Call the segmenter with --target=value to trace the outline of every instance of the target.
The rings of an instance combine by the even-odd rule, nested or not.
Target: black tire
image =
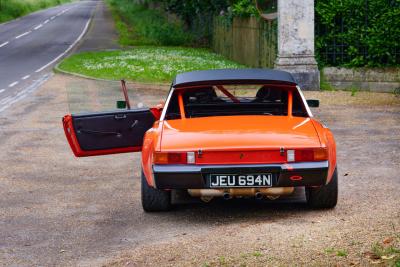
[[[330,209],[335,207],[337,203],[338,195],[338,176],[337,169],[335,169],[331,181],[327,184],[320,187],[312,188],[306,188],[306,196],[308,205],[312,208],[319,209]]]
[[[142,206],[145,212],[165,211],[170,210],[172,205],[171,204],[171,192],[169,191],[162,190],[156,189],[148,185],[146,178],[142,170],[141,179],[141,194]]]

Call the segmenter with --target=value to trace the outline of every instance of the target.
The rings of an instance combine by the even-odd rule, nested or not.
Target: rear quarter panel
[[[329,183],[335,170],[337,165],[336,144],[333,134],[330,130],[329,128],[328,128],[318,121],[314,119],[312,119],[313,123],[318,134],[320,139],[321,145],[323,147],[327,147],[328,151],[329,163],[329,167],[328,174],[327,183]]]
[[[142,166],[143,172],[146,178],[147,182],[150,186],[154,186],[154,181],[152,169],[153,153],[160,150],[161,142],[162,122],[156,121],[153,126],[153,127],[149,129],[146,133],[144,137],[142,151]]]

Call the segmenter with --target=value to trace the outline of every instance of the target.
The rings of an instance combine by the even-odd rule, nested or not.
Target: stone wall
[[[335,88],[342,89],[357,89],[366,91],[385,92],[394,92],[395,88],[400,88],[400,68],[356,68],[352,69],[332,67],[327,67],[322,70],[323,74],[323,79]]]

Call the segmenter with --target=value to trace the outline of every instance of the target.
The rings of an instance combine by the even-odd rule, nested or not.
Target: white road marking
[[[56,15],[57,16],[59,16],[63,14],[67,11],[69,10],[69,8],[64,10],[63,10]]]
[[[0,89],[0,93],[3,93],[5,90],[6,89]]]
[[[41,28],[42,26],[43,28],[43,24],[40,24],[33,29],[36,30],[37,30]]]
[[[44,21],[43,24],[46,24],[50,21],[48,19]]]
[[[2,105],[11,99],[12,99],[12,96],[9,96],[5,98],[0,101],[0,105]]]
[[[18,39],[22,37],[31,33],[31,31],[27,31],[29,32],[26,32],[22,34],[15,37],[15,39]]]
[[[0,43],[0,47],[2,47],[8,44],[10,42],[7,41],[5,42],[1,44]]]
[[[9,87],[13,87],[19,83],[20,82],[16,81],[10,84],[9,83]]]
[[[56,17],[54,16],[53,16],[49,19],[52,20]]]
[[[35,71],[35,72],[39,72],[43,70],[49,66],[54,63],[61,58],[71,50],[80,40],[83,37],[87,30],[90,22],[91,20],[91,18],[89,18],[82,32],[79,36],[65,51],[48,63]]]
[[[28,94],[32,92],[38,88],[46,81],[50,78],[52,74],[47,74],[43,76],[38,80],[37,80],[30,86],[26,88],[20,92],[16,95],[12,97],[8,97],[0,101],[0,112],[2,112],[13,104],[27,96]]]
[[[25,80],[29,78],[30,76],[31,75],[27,75],[23,77],[22,80]]]
[[[23,91],[21,91],[19,92],[14,96],[18,96],[17,97],[26,93]]]

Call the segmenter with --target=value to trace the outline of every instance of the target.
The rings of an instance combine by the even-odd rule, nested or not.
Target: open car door
[[[66,137],[75,156],[79,157],[101,155],[129,152],[141,151],[144,135],[147,130],[151,128],[156,119],[155,115],[150,109],[142,108],[143,109],[121,110],[109,112],[102,112],[73,115],[67,115],[63,117],[63,125]]]

